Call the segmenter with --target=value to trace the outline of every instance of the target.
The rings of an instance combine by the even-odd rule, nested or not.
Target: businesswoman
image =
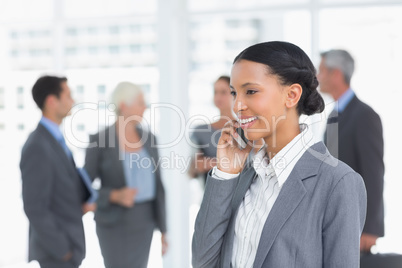
[[[158,228],[162,234],[162,254],[166,251],[167,244],[165,239],[166,227],[165,204],[165,194],[161,180],[160,171],[157,165],[159,157],[155,144],[155,137],[150,133],[142,129],[139,124],[146,108],[143,94],[139,86],[126,82],[118,84],[112,95],[112,101],[116,106],[117,123],[94,135],[90,136],[90,143],[86,152],[85,167],[92,179],[99,178],[101,182],[95,215],[96,229],[105,266],[109,268],[146,268],[154,229]]]
[[[246,49],[235,58],[231,74],[231,86],[234,99],[234,110],[240,120],[228,124],[223,128],[217,151],[218,165],[210,171],[202,204],[196,220],[192,249],[194,267],[267,267],[304,267],[308,268],[337,267],[359,267],[359,241],[366,215],[366,194],[362,178],[348,166],[332,157],[322,142],[315,143],[311,130],[306,124],[299,124],[300,114],[310,115],[321,112],[324,108],[323,100],[317,91],[318,84],[315,69],[307,55],[297,46],[284,42],[268,42],[254,45]],[[237,136],[233,130],[241,126],[250,142],[242,151],[234,140]],[[263,140],[265,144],[260,148],[253,148],[251,144]]]

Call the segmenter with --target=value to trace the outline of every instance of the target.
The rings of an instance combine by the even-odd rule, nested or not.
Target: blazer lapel
[[[318,172],[320,165],[327,154],[325,146],[321,142],[314,145],[305,152],[301,159],[300,159],[284,184],[282,189],[265,223],[262,233],[253,267],[256,268],[261,268],[278,234],[283,226],[303,199],[307,192],[303,184],[303,180],[315,176]]]
[[[127,186],[126,180],[127,174],[124,165],[124,158],[126,157],[122,151],[121,152],[120,143],[116,129],[116,124],[113,124],[107,129],[106,134],[107,150],[105,150],[105,158],[109,158],[112,159],[113,163],[112,167],[116,175],[112,180],[116,180],[116,184],[120,186]]]
[[[64,166],[73,174],[75,174],[75,167],[74,160],[69,159],[61,145],[45,127],[41,124],[38,124],[38,129],[43,136],[51,145],[51,147],[59,158],[60,158],[61,162],[65,163]]]
[[[232,200],[232,210],[235,211],[237,210],[251,184],[253,180],[257,175],[253,167],[249,166],[240,175],[238,184]]]
[[[354,109],[356,105],[359,101],[359,100],[356,95],[350,100],[350,101],[345,108],[342,113],[341,112],[339,116],[341,121],[341,119],[348,119],[348,116],[343,116],[349,114],[349,115],[354,112]]]
[[[264,226],[262,233],[253,267],[261,267],[274,241],[282,227],[299,204],[305,195],[306,191],[300,178],[297,174],[292,174],[294,175],[290,175],[288,179],[284,185],[272,209]]]

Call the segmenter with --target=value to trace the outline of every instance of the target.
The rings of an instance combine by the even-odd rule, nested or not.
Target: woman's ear
[[[289,86],[288,85],[287,91],[286,102],[286,106],[287,108],[291,108],[297,106],[302,94],[302,89],[301,85],[296,83]]]

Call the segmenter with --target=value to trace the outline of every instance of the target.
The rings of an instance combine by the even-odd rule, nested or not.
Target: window
[[[98,90],[98,95],[104,95],[106,92],[106,86],[104,85],[98,85],[97,92]]]
[[[17,108],[19,109],[23,109],[24,107],[24,88],[22,87],[18,87],[17,90]]]
[[[77,131],[85,131],[85,125],[83,124],[78,124],[76,127]]]
[[[14,57],[18,57],[19,55],[19,51],[15,49],[14,48],[11,52],[11,56]]]
[[[84,86],[82,85],[78,85],[76,89],[77,89],[77,94],[84,94]]]
[[[0,109],[4,109],[5,105],[5,97],[4,88],[1,87],[0,90]]]
[[[52,35],[52,32],[49,30],[42,30],[41,32],[41,36],[44,37],[48,37]]]
[[[226,47],[231,50],[235,50],[240,51],[247,47],[250,43],[256,43],[256,40],[226,40],[225,43]]]
[[[143,24],[141,27],[141,32],[155,32],[156,30],[156,25],[152,24]]]
[[[100,109],[105,109],[106,107],[105,100],[106,102],[106,86],[104,85],[98,85],[97,90],[98,94],[99,108]]]
[[[76,88],[75,93],[73,97],[74,98],[76,103],[79,104],[83,102],[84,102],[84,86],[82,85],[77,85]]]
[[[239,25],[241,25],[239,20],[227,20],[226,23],[227,27],[230,28],[237,28],[241,26]]]
[[[109,52],[112,54],[117,54],[121,51],[120,50],[119,46],[115,45],[111,46],[109,46]]]
[[[28,32],[28,36],[32,38],[36,38],[38,35],[36,31],[31,30],[31,31]]]
[[[130,49],[131,53],[140,53],[141,51],[141,46],[138,44],[132,44],[131,46],[130,44]]]
[[[139,25],[130,25],[130,31],[133,33],[139,33],[141,30],[141,26]]]
[[[141,46],[141,51],[145,53],[155,53],[156,51],[156,44],[145,44]]]
[[[93,54],[98,54],[98,47],[94,46],[92,46],[88,48],[88,50],[89,54],[95,55]]]
[[[113,25],[115,26],[111,26],[109,29],[109,32],[112,34],[119,34],[120,32],[119,26]]]
[[[50,49],[31,49],[29,52],[30,56],[35,57],[47,56],[51,55],[51,53]]]
[[[69,36],[77,36],[78,32],[76,28],[69,28],[66,30],[66,34]]]
[[[87,30],[90,35],[94,35],[98,34],[98,28],[96,27],[89,27]]]
[[[10,37],[13,39],[18,39],[19,35],[20,34],[16,31],[12,31],[10,34]]]
[[[77,48],[73,47],[68,47],[70,48],[66,48],[65,53],[68,55],[76,55],[77,53]]]

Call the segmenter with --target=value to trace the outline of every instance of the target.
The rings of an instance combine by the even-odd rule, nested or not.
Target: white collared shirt
[[[281,189],[298,161],[307,149],[314,143],[312,133],[306,124],[300,124],[301,133],[298,135],[269,161],[266,152],[265,147],[258,151],[253,158],[253,166],[258,176],[251,184],[239,208],[235,224],[235,228],[234,243],[231,262],[232,266],[241,268],[252,267],[255,259],[263,228],[270,212],[279,194]],[[232,179],[240,174],[231,174],[223,172],[214,167],[212,173],[212,177],[216,179]]]

